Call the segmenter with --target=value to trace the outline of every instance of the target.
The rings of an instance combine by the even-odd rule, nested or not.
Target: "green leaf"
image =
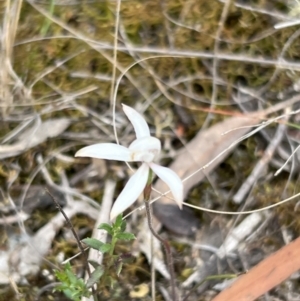
[[[87,280],[86,285],[89,288],[93,286],[102,276],[104,274],[104,270],[103,266],[98,266],[92,273],[89,279]]]
[[[120,228],[123,220],[122,219],[122,214],[119,214],[116,219],[115,224],[114,222],[114,227],[115,229]]]
[[[126,221],[124,220],[123,219],[120,227],[120,232],[124,232],[126,229]]]
[[[77,291],[73,291],[71,294],[71,299],[75,301],[78,301],[76,300],[80,301],[80,298],[81,292]]]
[[[125,233],[120,233],[116,234],[116,238],[120,239],[121,240],[127,240],[127,241],[136,239],[136,236],[135,238],[134,234],[127,232],[123,232]]]
[[[68,289],[68,286],[64,284],[60,284],[56,286],[55,286],[53,290],[55,292],[56,291],[60,291],[60,292],[65,290]]]
[[[56,285],[55,290],[63,292],[68,298],[73,300],[74,301],[79,301],[82,299],[82,295],[87,297],[91,295],[83,279],[82,278],[78,278],[72,271],[70,263],[68,262],[64,267],[64,271],[55,271],[55,272],[56,277],[62,282],[57,286]]]
[[[86,238],[81,241],[83,242],[91,248],[99,251],[102,246],[103,244],[104,246],[104,243],[94,238]]]
[[[110,234],[111,235],[113,235],[113,227],[106,223],[103,223],[99,225],[98,229],[103,230],[104,230]]]
[[[61,282],[65,282],[67,280],[67,276],[65,272],[66,271],[60,271],[56,270],[55,273],[55,277],[56,275],[57,279],[61,281]]]
[[[103,244],[99,249],[100,252],[103,253],[109,252],[111,249],[111,244]]]
[[[73,298],[72,294],[73,296],[73,291],[69,289],[66,289],[63,291],[66,296],[70,299],[76,301],[80,299],[77,298]]]
[[[70,282],[71,285],[75,285],[78,279],[72,271],[68,270],[66,270],[66,273]]]

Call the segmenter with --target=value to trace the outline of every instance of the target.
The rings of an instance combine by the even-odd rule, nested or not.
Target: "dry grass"
[[[84,159],[76,160],[72,157],[79,147],[93,143],[119,140],[125,146],[133,139],[132,130],[121,111],[121,102],[133,106],[144,113],[154,134],[163,141],[164,151],[162,162],[167,164],[175,159],[180,148],[185,146],[199,132],[210,128],[230,115],[234,116],[270,108],[297,95],[299,91],[299,62],[300,31],[297,26],[274,29],[275,24],[292,20],[298,7],[296,2],[258,0],[247,6],[244,1],[192,0],[137,1],[36,1],[6,0],[1,4],[0,51],[0,166],[1,254],[9,254],[16,238],[26,239],[34,235],[56,216],[56,212],[40,193],[46,185],[64,194],[58,196],[64,202],[80,201],[89,204],[86,215],[78,215],[76,211],[72,220],[82,238],[92,232],[95,216],[102,198],[105,180],[110,177],[118,181],[116,195],[130,174],[126,166],[113,163],[98,165]],[[197,172],[194,176],[196,184],[188,193],[187,202],[213,210],[232,211],[252,210],[270,205],[299,193],[299,166],[296,152],[282,172],[274,178],[275,171],[280,168],[299,144],[299,113],[283,118],[284,131],[269,157],[265,151],[271,144],[279,125],[274,123],[235,147],[231,155],[197,184]],[[299,235],[300,224],[297,220],[298,205],[290,202],[272,210],[266,224],[255,237],[250,238],[242,250],[243,258],[232,262],[223,271],[240,272],[255,264],[263,257]],[[11,280],[9,288],[5,283],[0,289],[0,300],[44,300],[63,300],[63,296],[53,294],[42,288],[53,283],[53,266],[59,266],[61,259],[76,254],[77,250],[67,230],[61,230],[57,236],[54,230],[50,249],[35,276],[26,275],[23,281]],[[123,300],[136,285],[150,282],[148,265],[137,246],[123,245],[122,251],[134,251],[138,254],[135,264],[126,266],[118,289],[103,293],[103,300]],[[221,245],[230,231],[242,218],[193,211],[203,225],[196,237],[203,235],[202,244]],[[199,240],[179,242],[175,236],[176,268],[180,284],[186,282],[194,267],[200,264]],[[233,201],[236,193],[252,172],[258,161],[263,166],[240,205]],[[298,289],[295,279],[268,294],[270,298],[285,298]],[[138,212],[128,219],[131,230],[136,231],[144,213]],[[207,289],[201,297],[192,294],[189,300],[210,300],[214,292]],[[210,241],[201,229],[212,229],[212,237],[221,236],[221,241]],[[288,106],[291,113],[299,109],[298,100]],[[166,287],[167,280],[158,276],[158,286]],[[268,118],[288,114],[281,109]],[[56,128],[51,124],[46,131],[43,126],[55,119]],[[80,259],[73,261],[82,275]],[[158,290],[156,300],[164,300],[164,294]],[[255,250],[262,255],[256,260],[251,260]],[[11,220],[18,212],[20,217]]]

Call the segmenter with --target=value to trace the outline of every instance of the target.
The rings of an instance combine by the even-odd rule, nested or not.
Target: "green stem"
[[[117,243],[117,237],[116,239],[113,235],[111,243],[111,248],[109,252],[109,256],[112,257],[114,252],[116,241]]]

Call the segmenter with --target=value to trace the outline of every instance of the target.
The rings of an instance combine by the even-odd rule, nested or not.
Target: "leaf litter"
[[[186,76],[185,72],[205,72],[211,69],[209,60],[217,56],[219,60],[223,59],[233,63],[232,71],[223,61],[219,66],[218,74],[214,74],[213,80],[217,82],[216,76],[227,78],[224,82],[227,89],[218,89],[218,96],[215,102],[222,104],[231,102],[222,102],[231,93],[229,88],[236,89],[237,85],[235,86],[238,76],[240,80],[246,79],[246,84],[253,88],[261,87],[261,83],[265,83],[265,79],[270,78],[275,66],[280,70],[276,75],[278,80],[273,82],[266,94],[260,95],[261,98],[272,99],[276,93],[282,92],[283,99],[288,99],[294,91],[293,89],[285,89],[285,85],[289,85],[296,79],[299,66],[298,61],[293,61],[295,48],[297,49],[297,44],[289,46],[286,55],[287,59],[282,58],[282,64],[279,64],[277,59],[267,59],[261,58],[261,54],[270,49],[275,52],[270,55],[276,58],[276,49],[283,49],[282,44],[278,44],[291,34],[287,30],[283,31],[267,31],[263,38],[260,38],[261,30],[261,24],[256,25],[252,18],[261,14],[269,17],[263,20],[267,26],[280,20],[289,20],[290,16],[281,13],[282,9],[276,1],[276,7],[272,7],[264,11],[262,6],[257,5],[249,7],[237,2],[233,3],[232,7],[227,20],[224,25],[226,29],[223,34],[218,36],[222,43],[228,43],[226,47],[229,47],[229,55],[221,53],[205,53],[199,50],[199,43],[193,46],[192,41],[202,41],[203,47],[212,51],[212,46],[214,41],[213,37],[216,32],[220,16],[219,14],[222,10],[222,5],[217,5],[218,2],[214,3],[214,10],[210,10],[210,3],[201,3],[201,10],[197,5],[191,2],[183,5],[183,10],[178,9],[179,5],[167,0],[164,4],[164,16],[168,16],[168,20],[173,23],[172,25],[165,23],[165,28],[159,28],[160,33],[166,33],[166,37],[173,37],[169,41],[175,48],[170,47],[170,45],[164,44],[163,39],[159,40],[159,35],[150,35],[157,30],[156,25],[149,26],[147,18],[143,18],[143,26],[140,27],[136,13],[137,9],[140,12],[149,11],[149,7],[136,5],[140,3],[134,1],[134,5],[126,6],[126,10],[122,11],[125,15],[121,21],[126,35],[122,35],[126,45],[120,45],[120,51],[126,52],[129,49],[132,55],[135,55],[134,61],[140,59],[143,53],[154,53],[158,55],[170,55],[174,56],[178,55],[185,58],[196,57],[201,58],[201,62],[194,59],[189,61],[187,65],[180,64],[179,60],[168,61],[160,60],[156,66],[155,80],[164,78],[175,75],[170,75],[170,70],[176,70],[175,76],[180,77],[180,72]],[[65,43],[57,42],[50,42],[56,38],[49,37],[50,43],[46,42],[48,37],[42,40],[44,44],[43,47],[38,46],[40,37],[31,42],[30,51],[20,44],[21,51],[15,51],[15,61],[20,63],[20,54],[21,54],[22,63],[16,64],[17,73],[2,73],[1,84],[14,80],[17,88],[13,91],[9,89],[10,85],[5,85],[3,90],[6,94],[1,95],[1,103],[5,119],[16,118],[12,113],[16,105],[28,100],[32,104],[36,103],[32,95],[37,95],[41,94],[44,96],[54,92],[63,95],[72,86],[69,84],[65,84],[64,80],[58,83],[59,79],[64,79],[66,73],[73,74],[82,69],[77,67],[83,62],[89,62],[90,51],[86,57],[84,52],[75,56],[68,62],[57,64],[58,68],[49,68],[45,65],[50,62],[50,67],[53,67],[52,62],[57,63],[55,62],[56,56],[60,59],[67,56],[60,54],[59,49],[72,49],[73,41],[66,47]],[[76,99],[76,103],[69,99],[62,100],[68,106],[62,107],[59,101],[53,104],[58,106],[56,112],[59,112],[59,107],[64,114],[58,113],[59,117],[53,113],[46,121],[35,117],[33,119],[33,125],[26,122],[15,128],[12,133],[10,127],[1,129],[1,133],[5,138],[2,142],[0,153],[1,158],[5,163],[2,168],[1,173],[7,179],[6,175],[14,169],[17,161],[21,164],[22,173],[20,173],[21,181],[26,182],[24,179],[25,168],[24,161],[29,163],[34,167],[37,163],[32,159],[31,155],[36,152],[40,153],[44,151],[39,149],[39,146],[45,142],[49,145],[53,145],[53,139],[48,139],[62,137],[62,135],[68,127],[74,128],[70,120],[69,113],[64,109],[69,108],[76,109],[80,108],[77,102],[85,104],[80,107],[86,110],[88,117],[97,116],[90,113],[107,111],[107,106],[102,104],[107,98],[108,84],[105,78],[102,83],[101,78],[96,81],[99,89],[92,92],[89,96],[81,95],[82,99]],[[175,161],[170,165],[179,171],[181,178],[189,177],[185,182],[187,195],[201,182],[203,183],[206,177],[214,172],[218,167],[227,158],[238,143],[236,142],[243,136],[250,132],[251,128],[261,122],[260,116],[253,115],[253,119],[244,119],[246,116],[233,117],[215,124],[205,130],[200,131],[181,151],[176,148],[175,153],[181,161],[181,166],[178,162],[176,156],[172,155],[170,157]],[[60,24],[66,30],[71,29],[70,33],[78,39],[86,43],[95,50],[104,55],[108,61],[112,62],[114,60],[107,53],[114,48],[108,27],[114,24],[114,20],[110,18],[108,13],[104,18],[110,25],[106,25],[106,30],[100,30],[100,36],[91,17],[87,23],[89,28],[89,34],[85,30],[74,16],[77,14],[77,7],[74,11],[73,6],[68,6],[64,9],[65,15],[60,15],[60,8],[56,9],[56,16],[60,16],[63,20]],[[45,243],[43,248],[35,244],[35,252],[25,244],[24,249],[21,248],[20,257],[16,257],[17,261],[21,258],[20,263],[24,269],[20,275],[27,275],[26,268],[29,273],[38,271],[41,264],[43,256],[48,253],[52,244],[57,233],[64,223],[57,215],[50,220],[47,229],[47,224],[41,227],[28,241],[33,241],[39,237],[41,243],[45,238]],[[170,211],[176,223],[172,225],[164,216],[159,216],[162,223],[172,231],[186,235],[197,235],[197,231],[199,226],[199,216],[193,217],[195,212],[191,213],[186,211],[183,213],[164,206],[170,206],[170,200],[164,196],[160,201],[155,203],[156,214],[163,213]],[[148,99],[149,91],[153,91],[156,87],[150,84],[149,77],[144,75],[141,71],[131,71],[126,73],[127,78],[122,83],[128,90],[121,93],[122,99],[133,99],[137,102],[139,98],[136,92],[128,94],[129,81],[144,97]],[[192,97],[195,93],[195,101],[197,98],[198,103],[195,102],[199,108],[199,101],[210,99],[210,93],[205,84],[197,82],[190,85],[181,84],[180,89],[171,90],[176,96],[180,95],[181,103],[188,108],[191,103],[181,91],[188,90],[187,95]],[[74,187],[69,188],[64,184],[56,184],[62,179],[59,175],[63,175],[62,169],[70,170],[70,168],[66,162],[62,163],[59,158],[54,156],[51,160],[51,167],[47,166],[52,184],[65,191],[75,191]],[[241,50],[246,51],[240,46],[236,46],[232,41],[237,37],[242,41],[256,41],[261,44],[252,45],[251,52],[256,55],[252,57],[246,55],[235,54]],[[170,110],[166,103],[161,97],[163,92],[155,93],[149,102],[144,104],[144,108],[148,108],[149,105],[156,108]],[[132,63],[131,59],[120,53],[118,56],[118,69],[123,72],[123,65],[127,66]],[[141,39],[149,39],[146,45],[153,45],[157,42],[165,48],[144,46],[146,47],[137,47],[136,40],[137,36]],[[27,254],[29,249],[33,255],[38,250],[41,256],[37,258],[28,264],[22,254]],[[117,166],[106,166],[109,172],[114,171],[120,178],[124,178],[124,171]],[[250,23],[254,27],[253,32],[241,31],[236,33],[232,28],[238,28],[242,23],[245,29]],[[71,209],[70,214],[78,215],[77,209],[85,214],[84,207],[76,207],[73,202],[75,200],[69,200],[66,209],[68,212],[68,205],[75,206],[74,213]],[[98,199],[102,199],[96,192],[90,183],[81,189],[91,193]],[[26,90],[26,83],[22,82],[21,78],[24,79],[23,74],[27,74],[28,78],[28,83],[35,82],[31,92]],[[87,126],[89,131],[91,127],[91,123],[83,119],[83,123],[77,125],[81,131],[85,131]],[[197,120],[197,115],[191,112],[192,119],[194,118],[196,126],[194,132],[201,127],[202,121]],[[47,179],[39,174],[35,180],[37,185],[42,185]],[[93,181],[97,178],[95,170],[90,170],[87,175],[87,178]],[[49,29],[52,34],[61,34],[61,30],[53,24]],[[98,124],[108,133],[112,131],[106,124],[101,122],[101,119],[97,119]],[[87,83],[85,79],[80,78],[80,81],[73,82],[77,89],[77,85],[83,86]],[[160,17],[159,13],[150,16],[151,21],[157,22]],[[85,136],[83,144],[93,143],[92,139]],[[11,177],[12,181],[7,183],[11,185],[20,182],[19,178],[15,179]],[[155,188],[162,192],[166,190],[157,182]],[[95,208],[89,207],[94,214],[90,214],[94,220],[97,217]],[[111,77],[104,66],[104,71],[100,70],[100,74]],[[84,37],[96,33],[97,37],[89,40]],[[191,15],[187,13],[191,7],[195,8],[195,14]],[[152,8],[158,9],[157,4],[151,2],[148,4]],[[131,135],[120,137],[126,141],[130,141]],[[36,74],[43,74],[44,78],[38,78],[38,82],[36,82]],[[78,9],[84,8],[85,13],[94,13],[83,6]],[[209,12],[199,19],[200,11]],[[269,39],[268,43],[274,44],[274,49],[264,42]],[[93,68],[99,69],[97,62],[93,62]],[[10,107],[2,101],[5,99],[13,106]],[[95,124],[96,118],[92,117],[89,121]],[[36,111],[40,110],[39,105],[44,105],[37,102]],[[76,172],[80,172],[82,169],[75,165]],[[171,134],[162,129],[162,135]],[[101,4],[96,4],[102,7],[98,11],[105,12]],[[154,115],[150,108],[149,119]],[[266,249],[266,256],[271,253],[270,250]],[[25,8],[31,13],[28,3]],[[41,12],[48,14],[45,9],[40,9]],[[60,19],[56,17],[51,20],[55,22]],[[248,65],[251,63],[259,65],[255,67]],[[10,30],[17,30],[15,24]],[[190,30],[194,31],[193,36],[189,35]],[[162,226],[156,219],[156,226]],[[30,1],[36,8],[41,7]],[[136,222],[137,216],[135,215],[132,222]],[[15,36],[15,31],[11,36],[13,41]],[[192,263],[192,260],[186,261],[187,265]],[[269,68],[261,67],[266,65],[273,66]],[[186,214],[184,218],[180,219],[181,214]],[[290,73],[283,69],[289,67]],[[201,159],[201,153],[204,149],[203,159]],[[235,233],[234,230],[238,228],[238,224],[231,232]],[[210,16],[211,24],[208,20],[206,16]],[[78,49],[73,49],[73,53],[77,53]],[[35,14],[34,19],[40,21],[36,15]],[[56,120],[58,128],[54,129]],[[25,52],[27,61],[23,59]],[[201,67],[202,62],[207,69]],[[149,249],[149,245],[145,244],[145,248]],[[24,25],[19,28],[24,31]],[[243,66],[243,62],[249,62],[245,64],[245,69]],[[43,72],[43,70],[52,70],[49,72]],[[102,39],[102,46],[98,41]],[[262,239],[258,235],[255,239]],[[16,90],[19,93],[12,95]],[[188,157],[187,154],[192,154],[192,157]],[[273,35],[277,37],[272,41]],[[201,99],[201,94],[206,94]],[[45,234],[48,230],[49,237]],[[259,39],[255,39],[257,33]],[[187,46],[186,50],[181,46]],[[99,178],[97,182],[99,190]],[[81,182],[77,182],[80,188]],[[252,239],[250,246],[254,244]],[[98,20],[97,24],[103,23]],[[61,115],[69,116],[62,118]],[[108,137],[102,136],[103,140]],[[46,158],[45,162],[50,162],[46,160],[51,156]],[[9,5],[5,8],[9,10]],[[81,18],[85,18],[83,13]],[[84,36],[79,32],[84,32]],[[238,65],[233,65],[238,61]],[[16,75],[20,73],[20,78]],[[42,163],[45,167],[47,163]],[[242,270],[239,266],[237,270]],[[31,32],[28,36],[32,37]],[[240,15],[240,9],[243,9]],[[201,27],[198,26],[201,21]],[[42,49],[42,55],[39,54]],[[149,68],[150,64],[145,66]],[[25,116],[26,110],[23,110]],[[192,48],[187,51],[188,47]],[[28,259],[30,262],[31,255]],[[125,1],[122,5],[126,5]],[[154,58],[151,62],[155,62]],[[154,76],[152,73],[150,78]],[[69,196],[69,192],[65,195]],[[173,22],[177,20],[180,22]],[[233,208],[238,209],[243,210],[240,208]],[[226,241],[224,238],[224,245]],[[278,100],[277,96],[274,97]]]

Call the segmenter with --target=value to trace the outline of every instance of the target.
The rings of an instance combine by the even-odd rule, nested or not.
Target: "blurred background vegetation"
[[[124,0],[117,11],[118,1],[68,0],[35,1],[7,0],[1,3],[1,39],[0,102],[1,106],[0,135],[2,144],[0,155],[0,177],[2,217],[13,213],[8,195],[15,201],[21,196],[27,184],[30,188],[21,207],[31,214],[25,225],[28,232],[33,234],[57,212],[40,196],[46,183],[37,158],[41,158],[55,184],[60,184],[63,171],[71,185],[98,202],[102,199],[104,182],[95,176],[76,178],[90,160],[75,161],[72,156],[81,147],[92,143],[114,141],[112,122],[112,87],[123,73],[116,95],[116,125],[120,141],[126,145],[134,138],[121,109],[121,102],[139,109],[145,116],[152,129],[168,149],[177,150],[194,137],[199,130],[203,130],[231,115],[269,108],[285,99],[297,95],[299,90],[300,31],[296,25],[275,30],[274,25],[298,18],[299,4],[295,1],[266,0],[240,1],[203,0],[150,0],[144,1]],[[236,150],[214,173],[216,187],[205,181],[190,191],[188,202],[214,209],[236,210],[237,206],[231,203],[230,198],[251,172],[269,142],[261,135],[256,135],[242,143]],[[266,206],[299,192],[298,169],[287,169],[275,179],[272,175],[286,160],[278,155],[262,180],[257,182],[252,191],[256,206]],[[27,138],[18,136],[27,120],[43,122],[55,118],[65,118],[68,126],[30,148],[25,148],[12,155],[6,145],[14,145]],[[0,288],[0,300],[36,300],[37,293],[46,285],[55,281],[49,263],[45,262],[39,275],[18,286],[19,297],[13,287],[5,285]],[[113,295],[108,291],[103,293],[103,300],[124,300],[123,294],[131,290],[134,285],[149,281],[149,266],[141,254],[134,264],[124,269],[123,283]],[[273,246],[283,243],[274,238],[282,226],[287,227],[296,237],[300,229],[294,202],[274,209],[276,214],[269,228],[271,234],[264,239]],[[64,234],[59,234],[46,260],[57,264],[60,251],[67,257],[77,253],[76,244],[66,240]],[[174,248],[178,251],[177,266],[178,277],[183,281],[193,265],[184,257],[192,251],[174,238]],[[129,175],[125,165],[110,163],[102,168],[102,179],[110,177],[118,180],[118,192],[122,187],[122,180],[126,181]],[[299,144],[298,131],[299,117],[295,116],[281,145],[289,153]],[[72,221],[83,238],[90,233],[95,221],[79,214]],[[7,250],[10,233],[19,233],[18,224],[1,224],[1,248]],[[38,300],[64,300],[62,295],[47,293],[40,296]],[[195,210],[195,216],[204,224],[213,218]],[[167,164],[173,160],[170,150],[162,161]],[[266,133],[272,136],[276,127],[272,125]],[[115,36],[117,16],[119,21],[117,42]],[[30,206],[38,198],[43,206]],[[123,245],[123,250],[131,250],[131,245]],[[80,259],[73,263],[80,269]],[[117,60],[113,59],[117,44]],[[164,300],[159,294],[156,300]],[[194,300],[203,300],[194,295]],[[59,195],[63,203],[64,196]]]

